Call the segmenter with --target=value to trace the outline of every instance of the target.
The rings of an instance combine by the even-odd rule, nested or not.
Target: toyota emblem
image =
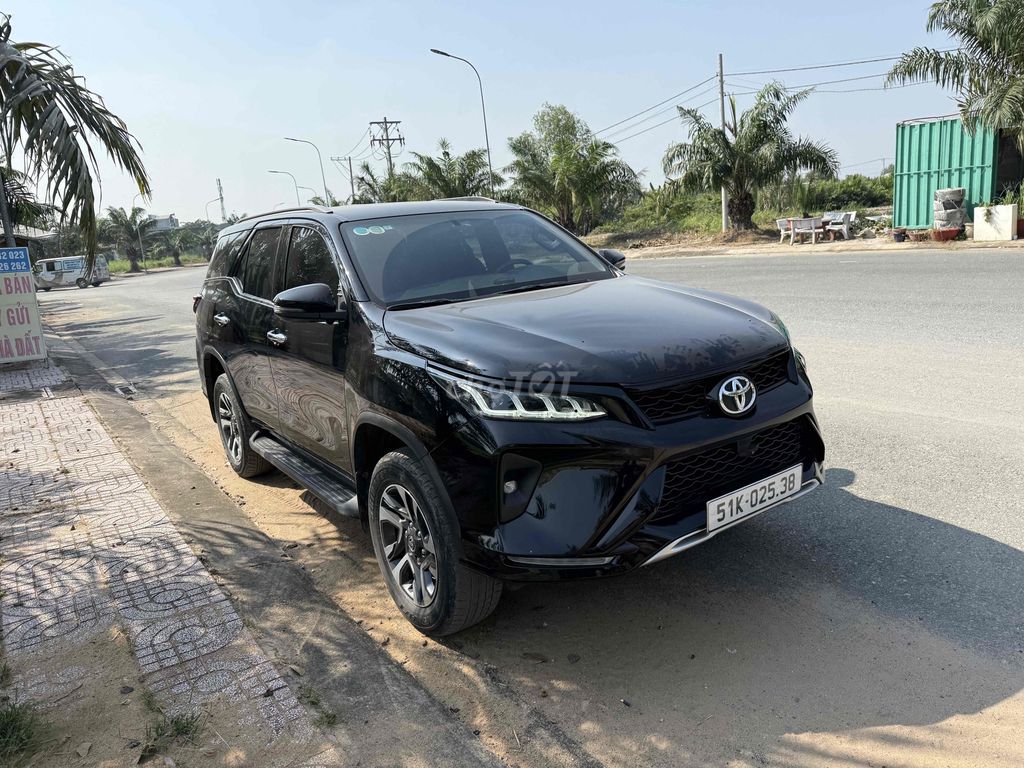
[[[728,378],[718,387],[718,402],[723,412],[731,416],[738,416],[747,412],[753,407],[756,397],[756,390],[750,379],[741,375]]]

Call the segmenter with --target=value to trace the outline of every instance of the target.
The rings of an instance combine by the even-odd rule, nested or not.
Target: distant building
[[[147,232],[156,232],[165,231],[178,228],[179,224],[178,220],[173,213],[165,217],[149,216],[147,221],[153,222]]]

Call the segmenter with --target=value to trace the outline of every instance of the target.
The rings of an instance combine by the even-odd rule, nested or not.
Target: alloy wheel
[[[222,392],[219,396],[217,408],[218,416],[218,422],[221,432],[224,445],[232,460],[235,465],[241,464],[242,455],[242,439],[231,399],[227,394]]]
[[[390,484],[381,494],[378,516],[380,539],[389,572],[397,586],[419,607],[427,607],[432,603],[437,592],[439,573],[434,536],[429,523],[414,495],[402,485]]]

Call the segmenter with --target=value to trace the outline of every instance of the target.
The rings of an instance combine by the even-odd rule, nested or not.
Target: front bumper
[[[821,483],[824,446],[812,408],[810,385],[794,371],[793,381],[759,396],[755,414],[737,420],[712,414],[668,424],[639,426],[609,419],[572,425],[491,424],[489,445],[477,445],[467,454],[464,444],[449,445],[434,455],[457,509],[475,510],[463,519],[463,558],[466,564],[506,580],[520,581],[588,578],[623,573],[679,553],[705,541],[730,525],[708,534],[705,504],[708,500],[760,480],[797,463],[802,465],[801,490],[786,502],[811,491]],[[506,520],[501,491],[509,467],[508,454],[517,459],[511,466],[532,462],[540,469],[527,480],[528,500],[514,517]],[[478,430],[461,432],[481,436]]]

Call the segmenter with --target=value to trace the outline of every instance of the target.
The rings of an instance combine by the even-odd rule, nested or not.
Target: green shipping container
[[[999,172],[999,151],[1001,143],[997,132],[980,126],[972,136],[964,128],[959,117],[918,121],[909,121],[897,124],[894,178],[894,198],[893,223],[895,227],[912,228],[931,228],[933,221],[933,196],[936,189],[963,187],[966,191],[965,198],[968,220],[973,220],[974,205],[992,201],[996,195]],[[1019,153],[1016,159],[1007,158],[1016,168],[1019,183]]]

